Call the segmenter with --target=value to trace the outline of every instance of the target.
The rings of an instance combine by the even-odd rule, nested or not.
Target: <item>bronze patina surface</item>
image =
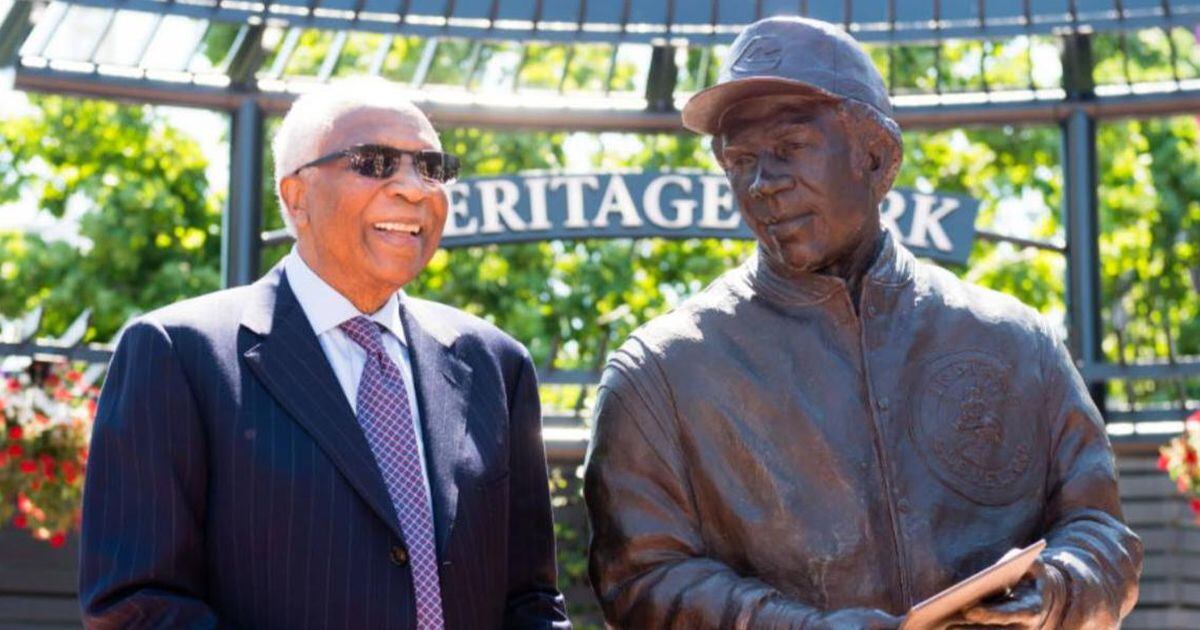
[[[609,624],[623,628],[891,628],[912,605],[988,565],[1010,549],[1044,538],[1050,545],[1011,597],[974,606],[957,621],[1011,627],[1115,628],[1135,603],[1142,556],[1139,538],[1122,522],[1112,453],[1102,420],[1064,347],[1038,313],[1007,296],[962,282],[944,270],[921,263],[879,226],[878,202],[890,187],[900,161],[900,140],[879,74],[852,39],[833,26],[809,20],[776,18],[750,25],[735,42],[718,86],[697,95],[684,112],[685,125],[714,136],[714,150],[759,244],[757,255],[672,312],[643,326],[614,354],[601,382],[584,490],[593,529],[589,571]]]

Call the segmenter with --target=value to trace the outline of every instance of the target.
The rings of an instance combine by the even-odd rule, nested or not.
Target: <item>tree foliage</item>
[[[33,114],[0,120],[0,163],[10,165],[0,170],[0,201],[13,202],[22,199],[61,219],[70,210],[80,209],[79,243],[46,240],[34,233],[0,232],[0,276],[6,288],[0,294],[0,313],[12,317],[38,306],[44,307],[44,329],[51,333],[61,332],[84,308],[92,308],[90,338],[109,340],[132,314],[215,289],[219,286],[220,198],[209,189],[205,170],[208,162],[193,139],[168,125],[149,108],[53,96],[31,96]]]

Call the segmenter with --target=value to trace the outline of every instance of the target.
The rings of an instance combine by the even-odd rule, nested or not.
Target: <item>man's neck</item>
[[[378,311],[399,288],[382,287],[371,284],[367,278],[350,278],[345,274],[334,274],[315,252],[309,248],[299,246],[296,251],[301,259],[315,275],[344,297],[361,313],[370,315]]]
[[[841,278],[845,283],[856,313],[859,313],[862,281],[876,260],[883,247],[883,235],[882,230],[873,236],[865,239],[847,256],[816,272],[822,274]]]

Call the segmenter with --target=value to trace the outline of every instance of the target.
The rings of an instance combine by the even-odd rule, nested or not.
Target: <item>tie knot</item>
[[[378,325],[372,320],[364,316],[357,316],[341,323],[338,327],[344,331],[349,338],[364,349],[369,354],[383,353],[382,335]]]

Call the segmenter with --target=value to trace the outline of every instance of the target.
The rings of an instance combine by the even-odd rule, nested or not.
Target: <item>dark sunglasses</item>
[[[404,156],[410,156],[418,174],[424,178],[443,183],[451,182],[458,177],[460,166],[459,158],[451,154],[433,150],[408,151],[381,145],[364,144],[352,147],[322,156],[301,166],[293,171],[292,175],[299,173],[303,169],[324,164],[340,158],[347,158],[350,169],[365,178],[384,179],[391,177],[399,167]]]

